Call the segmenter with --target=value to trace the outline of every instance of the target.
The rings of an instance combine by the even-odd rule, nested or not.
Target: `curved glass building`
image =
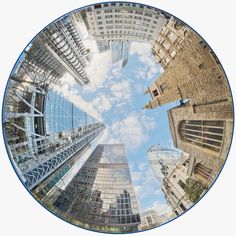
[[[182,155],[182,152],[179,150],[175,148],[170,148],[162,147],[159,145],[154,145],[150,147],[147,152],[149,162],[155,175],[158,179],[159,180],[161,180],[167,175],[168,171],[169,165],[174,165]]]

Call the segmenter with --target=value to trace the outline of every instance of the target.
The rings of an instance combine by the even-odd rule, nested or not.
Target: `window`
[[[148,13],[145,13],[145,16],[152,17],[152,14]]]
[[[164,82],[164,83],[160,85],[160,87],[163,93],[166,93],[164,92],[168,91],[168,87],[166,82]]]
[[[181,139],[185,142],[202,147],[203,148],[211,150],[215,152],[220,152],[221,146],[222,146],[224,129],[224,121],[216,120],[184,120],[180,122],[179,127],[179,131]]]
[[[215,53],[211,50],[210,49],[210,54],[214,60],[215,60],[216,64],[220,64],[220,63]]]
[[[185,211],[186,211],[186,208],[185,207],[181,202],[180,205],[179,205],[182,210]]]
[[[149,22],[150,22],[150,19],[146,18],[143,18],[144,21]]]
[[[173,195],[171,196],[175,196],[174,197],[177,201],[178,199],[174,192],[173,191],[169,192]]]
[[[199,42],[199,46],[200,45],[205,49],[207,47],[206,43],[202,40]]]
[[[94,9],[98,9],[101,8],[101,4],[95,4],[94,7]]]
[[[157,89],[156,89],[152,91],[153,96],[155,97],[159,95],[159,93]]]
[[[199,69],[203,69],[204,68],[204,64],[202,62],[199,66]]]
[[[178,184],[183,190],[185,190],[186,184],[181,180],[180,181],[179,179]]]
[[[212,172],[212,169],[209,168],[205,166],[200,163],[197,163],[194,168],[194,174],[199,176],[205,180],[209,180],[210,177]]]

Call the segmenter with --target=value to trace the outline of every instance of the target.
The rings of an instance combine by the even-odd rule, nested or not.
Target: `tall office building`
[[[177,163],[178,159],[182,156],[182,152],[180,150],[173,148],[168,148],[162,147],[159,145],[154,145],[149,148],[147,152],[148,160],[155,175],[158,179],[159,181],[163,181],[162,180],[168,171],[168,164],[172,164],[173,165]]]
[[[128,232],[137,231],[137,227],[140,223],[140,218],[138,205],[131,179],[128,164],[125,155],[124,145],[112,144],[99,144],[75,176],[54,203],[55,208],[59,210],[64,217],[71,219],[73,223],[81,225],[88,228],[106,232]]]
[[[6,97],[4,101],[3,122],[7,148],[11,159],[18,173],[28,189],[30,190],[36,186],[72,157],[75,153],[79,151],[99,135],[104,128],[103,124],[94,119],[74,105],[63,97],[57,94],[51,90],[48,84],[48,80],[44,81],[35,73],[36,77],[23,74],[22,78],[19,71],[24,70],[20,67],[9,81],[6,92]]]
[[[130,42],[126,41],[118,42],[120,41],[112,41],[114,42],[109,42],[110,48],[112,55],[112,64],[116,64],[120,63],[121,68],[123,68],[128,62],[130,46]]]
[[[33,188],[31,189],[31,193],[39,200],[43,203],[43,205],[50,208],[52,198],[55,198],[55,191],[59,189],[58,186],[59,185],[63,183],[64,185],[65,180],[70,179],[71,179],[71,174],[77,166],[83,157],[83,156],[87,150],[88,152],[88,148],[92,145],[88,144],[87,145],[83,147],[70,158],[65,162],[51,174],[41,182]]]
[[[120,68],[122,68],[126,66],[128,62],[129,56],[130,47],[131,45],[129,41],[97,41],[98,51],[101,53],[109,51],[111,52],[111,56],[112,60],[111,61],[113,65],[120,65]]]
[[[31,65],[34,65],[38,67],[43,66],[50,74],[52,61],[57,64],[56,71],[58,70],[61,72],[60,75],[66,72],[71,74],[76,81],[81,85],[87,84],[89,80],[85,71],[85,67],[87,66],[88,62],[88,50],[86,50],[82,42],[79,32],[78,23],[76,17],[72,14],[67,16],[59,19],[54,23],[51,24],[42,31],[34,40],[29,46],[27,52]],[[53,72],[55,73],[55,69]]]
[[[136,3],[118,2],[113,2],[109,3],[99,3],[89,7],[82,13],[85,23],[90,34],[98,41],[136,41],[148,43],[153,44],[159,33],[164,24],[166,24],[168,16],[158,9],[140,4]]]

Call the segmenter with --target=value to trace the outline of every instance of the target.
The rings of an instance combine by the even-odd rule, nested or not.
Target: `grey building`
[[[141,221],[140,230],[143,230],[152,228],[160,225],[161,223],[158,213],[154,210],[147,210],[149,211],[142,212],[141,215]]]
[[[75,176],[54,203],[55,208],[61,211],[62,215],[78,225],[105,232],[130,232],[138,230],[137,226],[140,224],[140,218],[138,205],[131,179],[128,164],[125,155],[124,145],[114,144],[99,144]]]
[[[27,74],[22,72],[24,70],[21,66],[12,74],[6,92],[6,97],[4,101],[3,120],[4,134],[9,155],[14,166],[27,188],[32,189],[42,182],[46,178],[52,174],[58,168],[89,143],[101,133],[104,128],[104,125],[91,117],[63,97],[51,91],[49,84],[53,82],[53,76],[51,80],[44,80],[40,73],[31,73]]]
[[[51,24],[42,31],[34,40],[29,46],[26,52],[29,59],[31,65],[36,67],[43,68],[49,73],[55,73],[61,76],[66,72],[72,75],[75,80],[81,85],[87,84],[89,80],[85,71],[85,67],[87,66],[88,62],[88,50],[86,50],[82,42],[79,32],[77,18],[72,14],[67,16],[59,19],[54,23]],[[59,70],[60,73],[56,72]]]
[[[168,16],[158,9],[140,4],[136,3],[120,2],[113,2],[111,3],[99,3],[89,7],[82,13],[89,33],[93,36],[95,40],[104,41],[127,41],[125,40],[144,42],[148,43],[153,44],[159,33],[164,24],[166,24]]]

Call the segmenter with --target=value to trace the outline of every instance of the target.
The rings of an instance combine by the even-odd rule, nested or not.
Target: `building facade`
[[[164,25],[155,41],[153,48],[153,52],[158,62],[162,67],[163,69],[167,69],[168,65],[171,64],[177,55],[179,50],[183,47],[187,45],[186,44],[187,35],[190,30],[190,29],[187,25],[180,21],[172,17],[171,18],[166,25]]]
[[[69,174],[76,164],[81,158],[86,151],[87,151],[91,144],[87,144],[86,146],[82,148],[77,152],[69,159],[51,174],[45,179],[37,185],[31,190],[32,194],[46,206],[50,205],[50,201],[52,197],[52,195],[55,195],[55,189],[58,189],[57,185],[61,182],[63,181],[67,174]]]
[[[191,103],[199,107],[210,105],[212,112],[223,107],[224,107],[224,110],[232,110],[232,99],[227,79],[217,57],[214,53],[205,43],[200,37],[193,32],[188,32],[185,46],[179,50],[175,58],[168,67],[153,84],[146,89],[145,93],[150,94],[151,98],[148,104],[145,105],[144,108],[151,109],[161,106],[174,101],[190,99]]]
[[[163,73],[146,91],[152,97],[148,104],[144,105],[146,109],[151,109],[176,101],[180,101],[180,105],[168,111],[169,124],[174,144],[175,147],[182,150],[190,155],[192,170],[191,174],[193,178],[196,178],[205,184],[209,186],[218,174],[222,167],[227,155],[230,145],[232,135],[233,123],[233,117],[232,98],[229,86],[226,77],[218,59],[214,53],[198,35],[191,31],[188,31],[181,47],[176,54],[175,59],[171,61]]]
[[[210,185],[220,171],[227,156],[229,149],[232,136],[233,124],[232,111],[223,110],[225,109],[224,104],[218,104],[218,111],[212,111],[211,106],[194,106],[187,102],[168,111],[168,116],[171,134],[173,139],[174,146],[190,154],[191,159],[192,171],[190,174],[199,179],[205,184]],[[215,104],[212,104],[214,110]]]
[[[43,65],[49,74],[51,69],[47,61],[52,61],[57,64],[57,68],[62,74],[66,72],[72,75],[75,80],[81,85],[87,84],[89,80],[85,71],[85,67],[87,66],[88,62],[88,50],[86,50],[82,42],[79,32],[77,18],[72,14],[67,16],[59,19],[54,23],[51,24],[47,27],[37,36],[29,47],[27,53],[31,64],[38,66]]]
[[[140,4],[136,3],[118,2],[114,2],[110,3],[99,3],[89,7],[82,13],[85,23],[90,34],[98,41],[136,41],[148,43],[153,44],[159,33],[161,29],[166,22],[168,16],[158,9]]]
[[[14,79],[10,79],[6,92],[7,95],[4,101],[3,120],[4,134],[9,155],[14,166],[17,172],[27,188],[31,190],[54,172],[58,168],[89,143],[103,131],[104,125],[76,107],[70,102],[66,102],[64,97],[60,96],[53,96],[48,84],[49,80],[41,80],[42,77],[35,73],[35,77],[29,76],[17,77],[20,75],[17,73],[12,75]],[[19,70],[23,70],[21,67]]]
[[[120,66],[120,68],[122,68],[127,65],[129,57],[129,53],[131,45],[129,41],[97,41],[98,51],[101,53],[110,51],[111,55],[111,61],[113,65]]]
[[[137,227],[140,223],[140,218],[137,199],[136,198],[129,171],[127,160],[125,156],[124,145],[112,144],[99,144],[78,172],[65,189],[55,201],[54,206],[60,213],[64,217],[71,220],[74,223],[87,228],[107,232],[128,232],[137,231]]]
[[[166,174],[165,172],[165,176],[163,179],[163,183],[162,190],[165,195],[166,200],[169,205],[172,209],[175,215],[176,216],[180,215],[193,205],[193,203],[188,197],[185,190],[186,186],[186,182],[189,177],[188,173],[189,171],[189,155],[186,153],[182,153],[182,157],[174,164],[173,163],[169,164],[166,164],[165,170],[166,168],[167,170]]]
[[[150,210],[148,211],[142,212],[141,215],[141,225],[139,227],[140,230],[143,230],[152,228],[160,225],[161,224],[159,218],[158,213],[154,210]]]

